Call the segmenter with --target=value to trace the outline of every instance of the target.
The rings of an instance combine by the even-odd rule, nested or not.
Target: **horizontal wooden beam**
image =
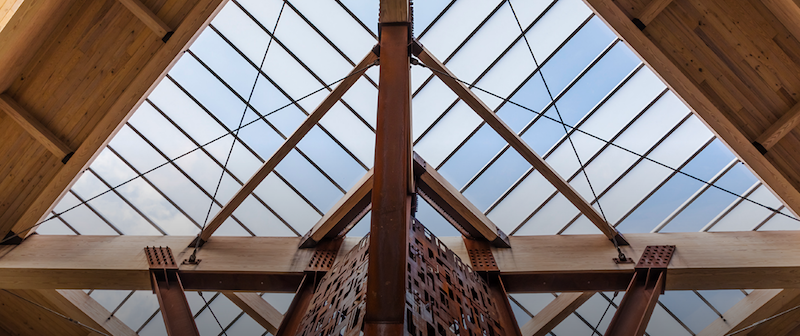
[[[761,146],[760,151],[765,152],[771,148],[781,139],[794,129],[794,128],[800,124],[800,104],[796,104],[778,120],[774,123],[757,138],[754,143],[755,147]]]
[[[671,0],[651,0],[645,8],[638,14],[636,19],[642,24],[641,29],[645,26],[649,24],[656,17],[673,1]]]
[[[670,263],[666,289],[675,290],[800,288],[800,244],[800,231],[771,231],[767,232],[662,233],[628,234],[630,246],[621,247],[624,253],[636,261],[647,245],[676,245],[676,251]],[[178,262],[186,259],[193,250],[186,247],[195,237],[157,236],[53,236],[37,235],[12,248],[0,260],[0,288],[69,289],[150,289],[148,267],[143,250],[144,246],[170,246]],[[615,290],[626,285],[615,285],[615,277],[630,280],[634,264],[615,264],[612,259],[618,255],[604,235],[510,236],[512,248],[491,248],[509,292],[551,291],[536,282],[556,274],[585,274],[584,280],[604,274],[611,278],[610,287],[598,290]],[[202,274],[220,276],[236,274],[253,278],[260,276],[271,281],[281,281],[282,277],[292,277],[291,281],[273,284],[282,291],[294,291],[315,250],[298,248],[300,237],[214,237],[198,253],[196,257],[202,261],[197,265],[180,265],[181,271],[191,275],[192,288],[237,290],[236,284],[225,284],[220,288],[217,280],[201,282]],[[462,237],[441,237],[441,241],[464,260],[469,260]],[[361,238],[347,237],[340,250],[339,256],[352,248]],[[579,277],[570,287],[572,291],[598,288],[581,282]],[[527,284],[505,282],[506,278],[529,279]],[[254,288],[251,284],[240,288]]]
[[[170,37],[172,32],[171,28],[167,25],[147,7],[143,3],[138,0],[117,0],[122,4],[154,32],[158,36],[162,38],[166,42]]]
[[[537,314],[521,327],[522,336],[546,336],[555,327],[595,294],[595,292],[571,292],[569,293],[562,293],[546,306]]]
[[[183,51],[188,47],[210,22],[226,1],[222,0],[198,0],[176,29],[169,41],[156,51],[152,57],[128,84],[107,111],[103,111],[102,119],[93,126],[88,136],[79,146],[70,160],[59,170],[16,223],[7,226],[1,222],[0,235],[4,235],[10,229],[19,236],[26,237],[38,222],[44,219],[77,180],[80,175],[91,163],[137,108],[178,60]]]
[[[72,149],[56,136],[44,125],[31,115],[27,110],[22,107],[11,97],[6,94],[0,94],[0,110],[5,111],[7,115],[21,126],[29,134],[63,162],[65,163],[73,153]]]
[[[796,215],[800,212],[800,193],[776,167],[753,146],[751,142],[698,87],[679,67],[642,32],[635,25],[617,5],[613,0],[583,0],[623,41],[625,41],[631,48],[654,72],[692,111],[698,118],[706,124],[709,128],[764,184],[780,200]]]
[[[410,22],[410,4],[409,0],[381,0],[379,6],[379,21],[382,23]]]
[[[440,61],[425,48],[420,46],[419,59],[463,101],[469,106],[513,148],[546,179],[560,192],[609,239],[616,239],[620,245],[625,245],[625,240],[613,227],[608,224],[597,210],[589,203],[541,157],[504,122],[469,88],[464,84],[456,79],[457,77]]]
[[[269,332],[274,335],[277,334],[278,328],[283,318],[282,314],[258,294],[254,293],[246,293],[225,291],[223,294]]]
[[[206,226],[199,236],[202,241],[208,241],[213,233],[238,207],[275,168],[283,159],[321,119],[341,98],[347,91],[378,58],[373,52],[369,52],[354,68],[345,79],[340,82],[305,120],[263,164],[259,169],[240,189],[214,217]]]
[[[370,208],[371,200],[371,194],[373,182],[373,170],[371,169],[330,209],[301,240],[300,246],[304,248],[312,247],[324,239],[333,239],[344,233],[362,218]]]
[[[427,164],[422,158],[415,154],[414,159],[415,175],[419,175],[417,186],[420,191],[419,195],[423,197],[435,207],[439,207],[446,217],[450,217],[456,226],[465,231],[465,235],[477,238],[484,238],[497,247],[510,247],[508,236],[504,233],[457,189],[442,176],[438,172],[435,168]]]

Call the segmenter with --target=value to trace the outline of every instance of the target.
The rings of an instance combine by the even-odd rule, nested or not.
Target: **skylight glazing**
[[[415,34],[458,78],[475,86],[475,93],[622,233],[757,230],[796,230],[799,224],[783,206],[643,63],[579,0],[428,0],[415,3]],[[231,0],[53,210],[58,217],[38,227],[38,234],[143,235],[196,235],[330,91],[325,86],[345,76],[376,44],[377,0],[284,1]],[[520,235],[600,233],[596,227],[426,68],[414,66],[412,70],[414,149],[506,233]],[[303,236],[373,165],[378,73],[374,67],[367,72],[214,234],[241,236]],[[694,335],[747,294],[742,291],[671,291],[661,297],[648,329],[648,335]],[[94,291],[91,295],[143,336],[164,333],[155,297],[146,291]],[[601,322],[601,317],[615,293],[598,293],[551,332],[554,336],[604,331],[622,295],[618,295]],[[265,331],[219,293],[205,293],[228,334],[260,334]],[[556,297],[552,294],[513,294],[512,306],[522,325]],[[440,237],[458,234],[432,207],[421,201],[417,217]],[[198,295],[187,292],[202,334],[221,334]],[[367,215],[349,234],[362,236],[370,228]],[[92,198],[146,171],[145,175],[96,198]],[[782,216],[737,195],[779,210]],[[233,136],[241,121],[249,124]],[[734,194],[708,186],[705,180]],[[548,118],[564,121],[568,128]]]

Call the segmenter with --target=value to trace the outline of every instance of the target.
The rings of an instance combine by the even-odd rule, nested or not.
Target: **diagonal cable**
[[[221,324],[219,320],[211,308],[208,302],[204,297],[202,293],[202,291],[198,291],[198,295],[201,297],[204,302],[205,306],[209,311],[216,322],[221,329],[223,334],[227,336],[225,329]],[[214,299],[213,297],[212,300]]]
[[[196,254],[200,246],[200,235],[206,226],[212,210],[220,187],[223,179],[226,173],[226,169],[235,146],[238,136],[239,131],[241,128],[259,79],[270,47],[272,43],[274,35],[287,2],[283,1],[277,19],[273,28],[273,34],[271,34],[263,57],[262,58],[261,63],[256,74],[255,79],[245,105],[237,128],[234,132],[232,142],[225,161],[223,165],[222,170],[211,201],[202,227],[195,244],[190,260],[192,263],[196,258]]]
[[[10,291],[6,289],[2,289],[3,291],[40,308],[45,310],[66,320],[70,322],[86,329],[92,332],[102,335],[107,336],[112,336],[100,331],[78,321],[40,304],[30,300],[24,297]]]
[[[776,209],[746,197],[685,172],[636,152],[593,134],[537,111],[521,104],[513,101],[509,98],[501,96],[497,94],[467,82],[445,72],[431,68],[418,61],[412,64],[426,68],[441,75],[452,79],[475,90],[485,93],[506,103],[508,103],[535,114],[548,120],[555,122],[568,128],[574,132],[578,132],[585,135],[636,156],[642,159],[690,178],[704,184],[766,209],[770,211],[796,221],[800,222],[799,218],[783,213]]]
[[[344,77],[311,92],[297,99],[293,99],[289,102],[266,114],[248,122],[237,128],[229,131],[199,146],[173,158],[146,171],[142,172],[127,180],[94,196],[84,200],[73,206],[53,215],[53,216],[39,222],[23,229],[19,232],[26,232],[60,216],[106,194],[164,166],[171,164],[177,160],[220,140],[237,131],[264,119],[273,114],[295,105],[299,102],[327,89],[347,79],[352,76],[360,76],[363,72],[372,67],[377,65],[375,62],[365,67],[356,70]],[[0,241],[0,245],[12,239],[19,237],[19,233],[14,233]]]

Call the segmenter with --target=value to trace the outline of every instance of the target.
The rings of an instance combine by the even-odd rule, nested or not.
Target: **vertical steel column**
[[[522,336],[520,329],[510,304],[507,292],[500,276],[498,267],[492,253],[490,242],[484,239],[474,239],[462,236],[466,248],[469,256],[472,267],[475,271],[483,273],[489,286],[489,291],[497,312],[497,316],[492,316],[492,319],[500,323],[506,336]]]
[[[144,250],[150,266],[151,284],[154,292],[157,296],[167,332],[168,336],[199,336],[198,330],[195,324],[193,315],[186,299],[183,286],[178,275],[178,268],[169,247],[146,247]]]
[[[648,246],[637,264],[634,275],[618,308],[605,334],[607,336],[640,336],[644,334],[650,318],[660,295],[664,293],[667,268],[676,246]]]
[[[295,336],[297,333],[310,303],[314,296],[314,289],[315,291],[314,280],[315,274],[311,273],[306,273],[301,283],[297,292],[285,314],[277,331],[276,336]]]
[[[371,227],[364,331],[365,335],[404,335],[406,283],[406,267],[408,255],[408,233],[410,229],[411,194],[414,190],[411,165],[412,161],[410,67],[409,49],[410,37],[410,25],[407,14],[403,21],[397,10],[407,13],[408,7],[393,7],[404,1],[390,1],[382,0],[381,6],[380,49],[380,73],[376,130],[376,137]]]

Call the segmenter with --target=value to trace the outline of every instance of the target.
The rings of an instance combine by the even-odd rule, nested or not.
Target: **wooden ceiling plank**
[[[638,20],[645,26],[649,24],[656,17],[673,1],[671,0],[652,0],[641,12],[638,16]]]
[[[522,336],[546,336],[554,328],[578,308],[595,294],[595,292],[570,292],[566,293],[562,293],[546,306],[537,314],[521,327]]]
[[[156,35],[161,37],[165,41],[170,38],[167,34],[172,33],[172,29],[168,26],[156,15],[147,7],[143,3],[138,0],[117,0],[121,3],[152,30]]]
[[[755,142],[761,145],[766,151],[773,147],[781,139],[794,129],[800,122],[800,104],[796,104],[778,120],[774,123],[755,140]]]
[[[457,80],[455,75],[447,69],[445,65],[429,52],[426,48],[422,47],[422,51],[418,55],[419,59],[428,67],[432,69],[434,74],[441,80],[462,100],[469,106],[513,148],[538,171],[605,235],[610,239],[616,239],[620,245],[625,245],[625,240],[613,227],[608,224],[597,210],[591,205],[543,159],[503,121],[470,89],[465,85]]]
[[[282,314],[258,294],[254,293],[234,292],[224,291],[223,294],[258,323],[273,335],[277,334],[278,328],[283,318]]]
[[[35,139],[41,143],[46,148],[57,157],[61,159],[64,164],[69,159],[68,155],[74,153],[67,145],[56,136],[45,126],[32,116],[28,111],[23,108],[11,97],[6,94],[0,94],[0,109],[4,110],[10,118],[15,121]]]
[[[52,307],[60,311],[65,315],[98,330],[113,336],[137,336],[136,332],[122,322],[121,320],[114,316],[98,302],[82,290],[66,290],[44,289],[36,291],[41,295],[43,299],[50,303]]]
[[[84,171],[110,140],[166,73],[177,61],[180,54],[200,33],[222,7],[227,0],[200,0],[192,8],[175,31],[174,35],[160,48],[152,56],[127,84],[126,88],[113,102],[103,115],[102,119],[93,127],[70,160],[49,182],[24,213],[12,226],[13,232],[24,237],[28,235],[35,224],[44,218],[78,178],[80,172]],[[8,232],[9,226],[0,227],[0,233]]]
[[[699,336],[721,336],[738,331],[759,321],[781,312],[786,305],[790,305],[800,300],[800,290],[796,289],[762,289],[760,290],[755,290],[727,311],[723,313],[725,320],[718,318],[696,335]]]
[[[800,41],[800,7],[793,0],[760,0],[796,39]]]
[[[800,270],[800,233],[795,231],[747,232],[648,233],[627,235],[632,245],[622,247],[623,253],[636,260],[648,245],[677,245],[676,251],[669,267],[666,289],[675,290],[800,288],[800,279],[796,275]],[[147,246],[169,246],[178,260],[186,259],[193,251],[188,246],[195,237],[155,236],[55,236],[37,235],[28,238],[0,259],[0,288],[121,289],[150,289],[148,267],[142,247]],[[604,235],[509,236],[513,249],[492,247],[493,256],[503,276],[547,275],[557,273],[583,273],[621,275],[628,278],[633,273],[634,264],[616,264],[612,259],[618,255]],[[300,237],[220,237],[207,242],[197,255],[202,261],[197,265],[181,265],[181,270],[200,272],[245,272],[263,274],[302,274],[314,252],[314,249],[298,249]],[[464,260],[469,260],[462,237],[440,237],[441,241]],[[341,251],[349,251],[360,239],[355,237],[345,238]],[[509,285],[509,292],[519,292]]]
[[[300,246],[305,248],[314,246],[324,239],[338,236],[347,229],[348,226],[359,219],[358,215],[366,209],[371,204],[371,194],[373,182],[373,169],[370,169],[313,227],[301,240]]]
[[[800,212],[800,193],[779,170],[759,152],[745,136],[702,92],[654,43],[645,36],[612,0],[583,0],[623,41],[625,41],[631,48],[654,72],[693,112],[700,120],[704,122],[715,135],[725,143],[728,147],[771,191],[779,199],[796,215]]]
[[[341,98],[347,91],[378,58],[373,52],[369,52],[351,71],[345,79],[340,82],[304,121],[262,165],[213,218],[205,227],[199,236],[202,241],[208,241],[214,232],[238,207],[275,168],[283,159],[319,121]]]

